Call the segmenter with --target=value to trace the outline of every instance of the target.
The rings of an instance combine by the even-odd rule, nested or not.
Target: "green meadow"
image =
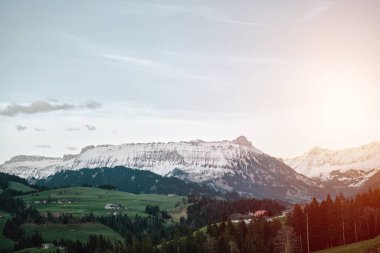
[[[28,186],[21,183],[10,181],[8,184],[8,188],[11,189],[23,192],[24,193],[35,191],[36,190]]]
[[[374,247],[380,245],[380,236],[373,239],[360,242],[332,248],[316,252],[319,253],[366,253],[370,252],[369,250]]]
[[[60,239],[64,239],[86,241],[88,240],[89,235],[101,235],[105,238],[113,242],[117,240],[123,241],[123,238],[118,233],[104,225],[98,223],[92,222],[87,223],[75,224],[55,224],[49,223],[40,225],[28,223],[21,226],[25,230],[27,235],[30,236],[35,232],[38,232],[42,237],[45,242],[53,242],[54,240],[59,241]]]
[[[166,210],[172,215],[175,220],[179,220],[180,217],[186,215],[186,207],[183,203],[183,197],[174,195],[174,196],[151,194],[136,194],[123,192],[112,190],[106,190],[97,188],[85,187],[73,187],[69,188],[63,188],[50,190],[36,193],[32,193],[20,196],[26,203],[34,207],[41,212],[50,212],[54,215],[58,215],[60,213],[66,213],[71,214],[76,217],[80,217],[91,212],[95,215],[105,215],[116,212],[133,216],[137,214],[141,216],[145,216],[145,208],[147,204],[155,205],[159,205],[161,210]],[[119,204],[123,207],[118,210],[105,210],[105,204]],[[57,203],[60,201],[70,201],[70,203]]]

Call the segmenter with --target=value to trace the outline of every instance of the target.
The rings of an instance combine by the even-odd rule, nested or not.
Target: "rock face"
[[[311,178],[316,178],[322,182],[335,187],[344,188],[358,188],[362,185],[377,172],[380,170],[380,142],[373,142],[373,143],[355,148],[336,150],[323,149],[316,147],[301,156],[285,160],[286,165],[287,164],[299,173]]]
[[[208,184],[216,189],[229,191],[233,190],[248,196],[275,198],[294,201],[307,200],[316,193],[316,186],[314,182],[306,177],[297,173],[291,168],[278,159],[268,155],[254,147],[243,135],[232,141],[222,141],[208,142],[200,141],[160,143],[141,143],[114,145],[91,146],[83,148],[80,154],[58,158],[51,158],[30,156],[19,159],[13,158],[0,166],[0,171],[26,178],[34,178],[38,179],[45,178],[63,170],[78,170],[84,168],[94,168],[122,166],[151,171],[160,175],[177,177],[189,181]]]
[[[249,141],[248,140],[245,136],[240,136],[238,137],[234,140],[232,141],[233,143],[249,147],[252,147],[252,143]]]

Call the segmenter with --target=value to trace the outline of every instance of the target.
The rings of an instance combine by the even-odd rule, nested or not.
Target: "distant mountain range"
[[[0,171],[29,179],[43,179],[53,175],[63,170],[78,170],[84,168],[112,168],[118,166],[122,166],[133,169],[148,170],[159,175],[169,177],[176,177],[185,181],[207,184],[217,190],[226,191],[235,191],[245,196],[252,196],[260,198],[271,198],[289,201],[304,201],[321,192],[321,188],[312,180],[298,173],[278,159],[266,154],[254,147],[243,135],[232,141],[224,141],[206,142],[199,140],[187,142],[153,143],[140,143],[116,145],[110,145],[90,146],[83,148],[79,155],[66,155],[62,158],[57,158],[34,156],[17,156],[6,162],[0,166]]]
[[[299,173],[311,178],[319,180],[325,184],[334,188],[345,189],[349,188],[354,189],[365,187],[367,181],[375,175],[380,169],[380,142],[374,142],[369,144],[354,148],[335,150],[324,149],[317,147],[302,155],[297,157],[285,160],[286,165],[287,164]]]
[[[159,176],[169,178],[174,177],[186,182],[196,183],[210,187],[214,190],[222,192],[236,192],[244,196],[279,199],[294,202],[310,200],[312,196],[321,197],[329,192],[333,194],[341,192],[353,193],[362,188],[371,187],[366,184],[375,184],[374,176],[379,177],[380,165],[380,143],[374,143],[356,148],[332,151],[327,149],[315,148],[301,156],[290,159],[283,160],[271,156],[254,147],[243,135],[231,141],[224,141],[206,142],[199,140],[184,142],[154,143],[136,143],[130,144],[90,146],[83,148],[79,154],[66,155],[61,158],[57,158],[37,156],[18,156],[14,157],[0,166],[0,171],[20,176],[29,180],[44,182],[56,185],[64,185],[75,181],[75,177],[79,177],[83,174],[69,172],[86,169],[86,177],[82,177],[82,181],[76,181],[91,184],[92,176],[94,183],[99,171],[90,169],[101,168],[102,173],[108,168],[123,167],[127,169],[146,170]],[[129,184],[129,177],[120,180],[115,173],[105,173],[105,183],[112,183],[112,178],[108,175],[113,175],[118,187],[122,187],[122,183]],[[148,179],[146,187],[155,187]],[[100,184],[98,176],[96,183]]]

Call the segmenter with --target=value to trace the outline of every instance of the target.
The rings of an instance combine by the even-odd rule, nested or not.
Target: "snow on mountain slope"
[[[161,175],[166,175],[175,168],[190,172],[194,171],[199,172],[206,171],[205,176],[219,175],[230,171],[228,166],[233,159],[249,155],[262,155],[263,153],[257,149],[249,145],[241,145],[236,141],[206,142],[198,141],[170,143],[137,143],[117,145],[108,145],[90,146],[83,148],[80,154],[55,158],[35,156],[17,156],[6,162],[0,166],[1,171],[18,175],[25,178],[35,177],[36,178],[44,178],[57,172],[64,169],[75,170],[83,168],[109,167],[124,166],[133,168],[146,169]]]
[[[285,163],[291,167],[299,173],[311,178],[317,178],[325,182],[335,183],[335,185],[343,186],[356,187],[361,185],[378,171],[380,170],[380,142],[374,142],[360,147],[338,150],[333,150],[323,149],[316,147],[301,156],[285,160]]]
[[[206,183],[220,189],[237,191],[241,193],[261,197],[274,197],[284,199],[308,199],[313,193],[314,186],[309,185],[314,183],[307,178],[297,173],[278,159],[270,156],[255,148],[245,137],[241,136],[232,141],[204,142],[200,141],[161,143],[145,143],[91,146],[84,148],[79,155],[67,155],[62,158],[54,158],[23,156],[15,157],[0,166],[0,171],[20,176],[26,178],[45,178],[61,170],[76,170],[84,168],[93,168],[122,166],[151,171],[157,174],[167,176],[175,176],[185,180]]]
[[[35,156],[19,155],[21,156],[16,156],[5,162],[4,164],[0,165],[0,171],[5,173],[12,174],[19,176],[23,178],[42,178],[46,176],[54,174],[61,165],[64,159],[60,158],[56,158],[39,156]]]

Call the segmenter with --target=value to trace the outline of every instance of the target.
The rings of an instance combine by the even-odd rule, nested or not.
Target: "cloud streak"
[[[162,14],[162,12],[175,14],[182,15],[196,16],[205,20],[222,23],[239,25],[248,26],[258,26],[269,25],[265,23],[254,22],[247,20],[242,20],[231,17],[230,16],[220,12],[218,9],[211,8],[203,6],[199,6],[195,7],[187,6],[186,7],[177,5],[153,4],[151,3],[147,4],[143,4],[144,8],[141,8],[142,3],[139,3],[139,6],[133,6],[138,9],[133,10],[145,15],[148,13],[146,10],[148,8],[155,9],[156,13]],[[148,12],[151,14],[153,12]],[[131,11],[131,9],[128,10]]]
[[[27,127],[26,126],[18,125],[16,127],[17,131],[23,131],[27,129]]]
[[[168,78],[184,79],[213,82],[219,82],[215,78],[205,75],[201,74],[193,73],[181,68],[175,66],[151,59],[147,59],[142,57],[138,57],[122,54],[114,55],[116,54],[100,54],[96,53],[95,56],[105,59],[114,61],[118,61],[118,62],[131,64],[136,66],[148,69]]]
[[[3,109],[0,110],[0,116],[7,116],[11,117],[20,114],[29,114],[46,113],[56,111],[65,111],[78,109],[96,109],[102,106],[100,103],[94,101],[90,101],[83,104],[78,105],[63,103],[51,103],[42,100],[38,100],[28,105],[22,105],[14,103],[7,106]]]
[[[144,57],[143,55],[124,51],[115,50],[106,46],[102,45],[90,40],[73,35],[60,32],[55,32],[59,35],[77,44],[83,50],[82,52],[102,60],[107,63],[111,63],[112,65],[117,64],[122,68],[129,68],[131,66],[139,67],[145,71],[149,71],[158,75],[161,77],[169,79],[204,81],[214,84],[221,84],[223,80],[207,73],[197,73],[184,67],[163,61],[165,60],[148,57]],[[214,21],[218,21],[215,17]],[[236,22],[233,19],[232,22]],[[97,106],[95,103],[93,106]]]
[[[72,127],[70,128],[66,128],[66,131],[74,132],[75,131],[80,131],[80,128]]]
[[[89,101],[85,103],[78,106],[78,108],[91,109],[97,109],[101,107],[101,103],[94,101]]]
[[[51,148],[51,146],[49,145],[36,145],[37,148]]]
[[[217,21],[231,24],[235,24],[251,26],[266,26],[270,24],[261,23],[246,21],[235,19],[226,18],[224,19],[214,19]]]
[[[312,20],[313,19],[321,15],[330,8],[333,3],[334,2],[328,1],[323,1],[319,3],[320,4],[316,6],[311,9],[301,20],[302,21]]]
[[[87,130],[92,131],[96,130],[96,127],[91,125],[86,125],[85,128],[86,126]]]

